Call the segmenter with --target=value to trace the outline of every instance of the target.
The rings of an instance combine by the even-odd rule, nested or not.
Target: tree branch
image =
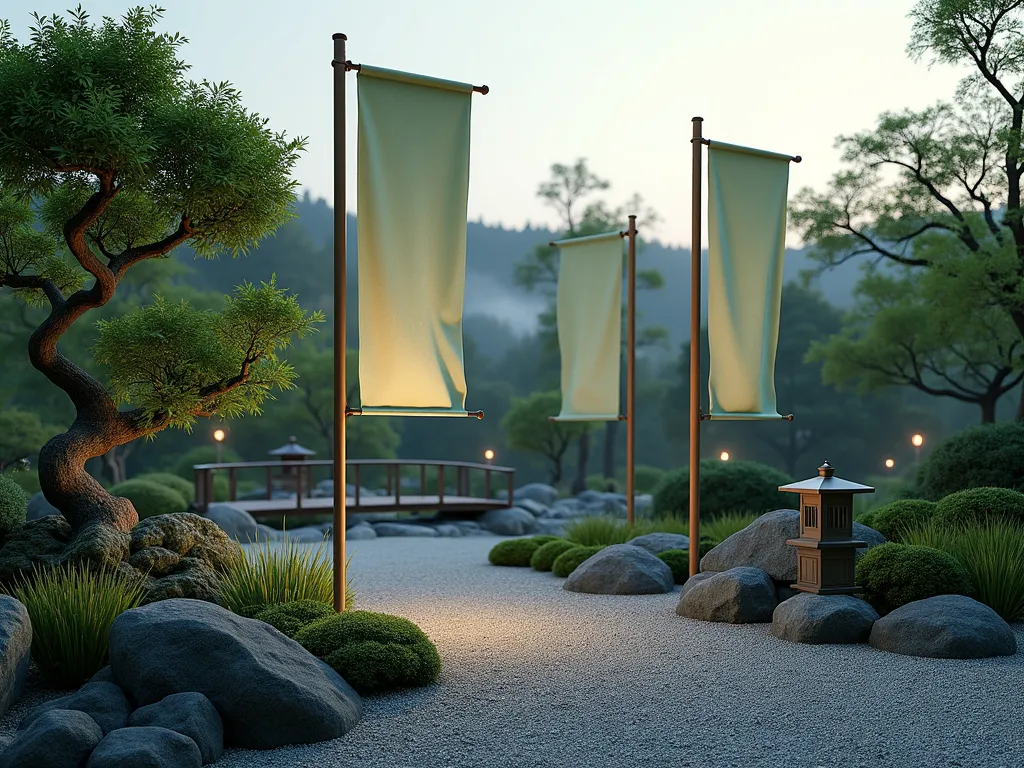
[[[66,301],[64,295],[52,280],[36,275],[25,276],[13,274],[0,275],[0,287],[8,287],[16,289],[37,289],[43,291],[51,305],[53,310],[58,310],[64,307]]]
[[[190,218],[186,214],[182,218],[176,231],[161,240],[151,244],[128,249],[112,259],[110,268],[116,280],[120,280],[129,268],[144,260],[165,255],[176,247],[189,239],[194,233]]]

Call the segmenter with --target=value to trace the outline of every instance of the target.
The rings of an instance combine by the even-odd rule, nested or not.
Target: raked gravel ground
[[[444,667],[437,686],[364,699],[366,712],[362,722],[341,740],[268,751],[230,750],[216,765],[222,768],[670,768],[832,767],[969,768],[1024,768],[1024,625],[1014,626],[1021,649],[1015,657],[968,661],[918,659],[880,652],[866,646],[801,646],[770,637],[767,625],[730,626],[691,621],[674,615],[679,592],[655,596],[595,596],[565,592],[560,578],[526,569],[490,567],[485,556],[497,537],[464,538],[387,538],[349,543],[357,607],[406,616],[420,625],[439,647]],[[0,731],[10,729],[12,712],[0,724]]]

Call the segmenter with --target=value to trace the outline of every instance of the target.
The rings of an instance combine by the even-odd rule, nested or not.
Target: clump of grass
[[[742,530],[755,521],[759,515],[753,512],[727,512],[707,520],[701,520],[700,527],[701,538],[707,538],[720,543],[733,534]]]
[[[145,594],[143,580],[108,570],[96,570],[70,565],[38,567],[29,575],[4,588],[3,592],[17,599],[26,606],[32,625],[31,656],[48,682],[57,689],[76,689],[109,663],[109,633],[112,622],[122,613],[140,605]]]
[[[989,606],[1008,622],[1024,621],[1024,526],[1007,520],[992,519],[983,524],[963,524],[951,527],[933,519],[905,531],[902,538],[906,543],[930,547],[950,554],[966,568],[973,588],[972,597]]]
[[[637,520],[632,527],[626,521],[610,517],[597,516],[580,518],[570,522],[565,528],[565,539],[581,546],[606,546],[625,543],[638,536],[656,532],[667,533],[688,534],[688,524],[675,518],[665,518],[649,520]]]
[[[251,546],[249,553],[241,552],[230,565],[221,579],[221,605],[240,615],[252,616],[265,606],[309,600],[333,605],[334,596],[332,560],[325,543],[315,549],[289,540],[279,542],[267,542]],[[348,566],[351,561],[351,556],[345,566],[346,590],[345,610],[350,609],[354,601],[354,594],[348,579]]]

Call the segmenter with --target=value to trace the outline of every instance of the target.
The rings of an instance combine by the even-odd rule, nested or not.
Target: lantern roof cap
[[[821,493],[865,493],[874,492],[875,488],[835,477],[835,468],[826,460],[818,470],[819,476],[787,485],[779,486],[778,490],[785,492],[807,492],[811,491]]]
[[[269,451],[267,455],[278,456],[311,456],[317,452],[299,445],[295,436],[291,436],[287,444],[276,449]]]

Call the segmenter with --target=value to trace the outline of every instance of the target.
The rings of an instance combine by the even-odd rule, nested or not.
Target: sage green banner
[[[363,66],[358,77],[358,167],[357,200],[360,400],[363,415],[465,415],[466,386],[462,335],[470,149],[471,85]]]
[[[708,307],[708,326],[710,357],[710,418],[724,420],[778,419],[774,375],[779,329],[790,157],[712,141],[708,153],[709,196]]]
[[[560,249],[556,305],[557,328],[561,359],[562,407],[555,421],[606,421],[619,419],[623,247],[621,234],[616,232],[557,242]]]

